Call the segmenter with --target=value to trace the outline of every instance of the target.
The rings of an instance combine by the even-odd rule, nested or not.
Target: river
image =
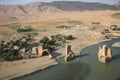
[[[120,47],[116,47],[112,46],[114,43],[120,41],[120,38],[114,38],[112,39],[107,41],[101,42],[97,44],[93,45],[87,47],[81,51],[81,55],[76,57],[74,60],[66,62],[65,63],[63,58],[61,58],[58,60],[59,64],[55,66],[51,67],[41,71],[38,71],[32,74],[18,78],[12,79],[15,80],[120,80]],[[97,52],[98,54],[98,49],[99,45],[102,45],[105,44],[109,46],[112,50],[113,54],[112,60],[109,63],[105,64],[98,61],[98,57]]]

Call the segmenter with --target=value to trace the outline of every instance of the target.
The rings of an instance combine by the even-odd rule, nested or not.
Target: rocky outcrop
[[[111,60],[112,56],[112,52],[110,48],[106,48],[108,47],[105,45],[101,46],[99,46],[98,56],[99,60],[100,61],[104,63],[105,63],[110,60]]]
[[[65,61],[67,61],[73,58],[74,58],[74,54],[72,50],[71,49],[71,45],[67,45],[66,48],[65,57]]]

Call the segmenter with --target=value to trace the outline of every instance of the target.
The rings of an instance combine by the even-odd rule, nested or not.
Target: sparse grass
[[[110,33],[109,29],[104,29],[103,32],[106,33]]]
[[[18,23],[11,23],[13,24],[2,25],[4,26],[12,29],[16,29],[20,27],[21,25]]]
[[[66,22],[62,21],[53,21],[55,22],[50,22],[44,23],[50,26],[51,24],[51,26],[55,26],[60,24],[64,24]]]
[[[48,29],[45,29],[41,30],[38,31],[42,32],[46,32],[47,30]]]
[[[62,25],[60,26],[55,27],[58,28],[64,28],[62,29],[67,28],[72,28],[69,26]]]
[[[94,24],[99,25],[101,23],[99,22],[91,22],[91,24]]]
[[[111,16],[111,17],[116,19],[120,20],[120,13],[116,13]]]
[[[83,22],[75,20],[70,20],[72,21],[61,21],[53,22],[49,22],[46,24],[53,25],[66,24],[66,23],[69,24],[73,25],[78,24],[76,25],[80,24],[83,24]]]
[[[33,32],[33,33],[37,31],[38,30],[33,29],[32,26],[28,25],[29,26],[22,26],[18,23],[11,23],[13,24],[2,25],[5,27],[15,30],[19,33],[22,33],[27,32],[25,33]]]
[[[19,28],[15,30],[19,33],[23,32],[21,33],[26,32],[34,32],[36,30],[31,27],[33,26],[24,26],[23,28]]]
[[[23,33],[23,35],[31,35],[33,37],[38,35],[38,32],[26,32],[28,33]]]
[[[84,24],[80,21],[67,21],[67,23],[74,24]]]

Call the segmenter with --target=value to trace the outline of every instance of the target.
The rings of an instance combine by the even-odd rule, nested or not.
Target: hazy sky
[[[58,1],[76,1],[89,2],[100,2],[110,4],[114,4],[118,2],[120,2],[120,0],[0,0],[0,4],[26,4],[32,2],[39,2],[37,1],[41,2],[45,2]]]

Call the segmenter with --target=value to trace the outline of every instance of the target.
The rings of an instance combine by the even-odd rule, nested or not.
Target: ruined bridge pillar
[[[74,58],[74,54],[72,50],[71,49],[71,45],[67,45],[66,48],[65,57],[65,61],[67,61],[73,58]]]
[[[108,47],[105,45],[101,46],[99,46],[98,57],[99,61],[105,63],[110,60],[111,60],[112,56],[112,52],[110,48],[106,48]]]

